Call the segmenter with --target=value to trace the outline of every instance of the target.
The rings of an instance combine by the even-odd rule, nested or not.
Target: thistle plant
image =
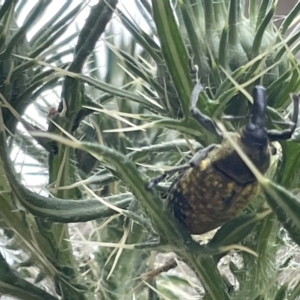
[[[69,26],[78,19],[86,2],[72,8],[68,0],[45,25],[31,38],[25,36],[45,13],[49,1],[39,1],[21,25],[17,22],[28,0],[18,1],[4,1],[0,10],[1,34],[1,87],[0,144],[1,200],[0,221],[5,249],[0,256],[2,293],[25,299],[188,299],[294,299],[300,295],[299,278],[291,276],[298,265],[294,257],[299,245],[299,203],[296,196],[300,167],[297,131],[292,140],[275,145],[277,152],[267,175],[262,177],[248,161],[262,189],[241,215],[225,224],[204,245],[203,238],[192,237],[165,207],[166,195],[176,175],[167,179],[150,191],[145,188],[150,180],[170,167],[185,164],[201,148],[221,141],[197,123],[190,114],[190,100],[196,78],[205,88],[198,101],[198,108],[213,119],[222,122],[226,131],[236,131],[246,123],[251,110],[251,92],[255,85],[265,85],[268,98],[268,128],[283,129],[282,122],[290,115],[291,93],[299,94],[298,48],[300,3],[296,4],[279,27],[274,26],[277,1],[208,1],[135,0],[142,23],[116,0],[99,1],[88,9],[89,13],[81,29],[58,42]],[[34,164],[47,169],[48,186],[41,193],[26,186],[26,176],[17,173],[11,158],[16,149],[35,159]],[[38,110],[40,118],[50,123],[44,126],[30,114],[29,104]],[[44,92],[59,99],[56,107],[52,109]],[[12,265],[5,257],[9,250],[13,254]],[[171,256],[171,260],[159,270],[157,266]],[[179,265],[176,272],[160,274]],[[23,253],[19,254],[9,249],[21,249]],[[72,41],[74,47],[65,47]],[[224,119],[224,115],[234,116]]]

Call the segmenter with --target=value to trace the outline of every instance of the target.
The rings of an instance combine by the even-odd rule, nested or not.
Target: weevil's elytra
[[[255,177],[226,138],[220,145],[211,145],[199,151],[192,159],[188,165],[167,172],[163,175],[151,181],[148,188],[152,188],[167,175],[179,171],[183,172],[171,186],[167,199],[167,206],[184,227],[192,234],[201,234],[216,228],[237,216],[247,205],[259,190],[259,185]],[[298,117],[299,101],[299,96],[293,94],[294,108],[292,122],[286,122],[287,129],[281,131],[273,130],[268,130],[265,126],[266,106],[267,108],[265,89],[261,86],[255,86],[253,93],[253,101],[252,116],[248,124],[242,128],[239,133],[231,133],[231,137],[250,159],[260,172],[264,174],[269,169],[271,152],[269,142],[290,139],[295,129]],[[212,133],[221,135],[212,120],[200,112],[196,107],[199,94],[204,88],[197,82],[191,97],[191,113],[200,124]]]
[[[258,192],[258,184],[251,172],[245,172],[244,165],[239,156],[235,157],[233,148],[231,147],[232,154],[223,149],[230,150],[228,140],[224,140],[222,144],[208,153],[207,158],[201,161],[199,165],[186,171],[182,177],[174,186],[170,192],[168,198],[168,206],[173,212],[175,216],[188,230],[191,234],[201,234],[218,227],[236,216],[239,212],[243,210],[248,203],[250,198]],[[267,146],[267,150],[265,154],[266,162],[263,169],[269,166],[270,155]],[[222,158],[225,154],[231,159],[227,161]],[[240,138],[239,135],[232,134],[236,141]],[[226,172],[230,167],[230,172]]]

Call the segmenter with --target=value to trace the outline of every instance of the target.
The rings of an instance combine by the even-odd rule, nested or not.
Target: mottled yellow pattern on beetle
[[[175,216],[191,234],[201,234],[216,228],[222,225],[236,216],[245,208],[258,191],[258,184],[255,180],[255,182],[242,185],[237,183],[214,168],[209,158],[207,158],[200,163],[198,167],[189,169],[177,183],[173,188],[168,198],[168,202],[169,208],[173,211]]]

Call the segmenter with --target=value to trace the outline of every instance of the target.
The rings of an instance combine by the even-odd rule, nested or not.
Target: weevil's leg
[[[185,164],[187,165],[178,166],[180,167],[175,167],[171,169],[166,171],[161,175],[152,179],[146,187],[147,190],[149,190],[153,189],[156,185],[162,181],[169,175],[171,175],[177,172],[181,172],[186,170],[190,168],[191,167],[190,164]]]
[[[194,167],[192,168],[199,166],[200,162],[207,157],[208,153],[210,152],[218,146],[214,144],[211,145],[198,151],[190,161],[189,163],[190,167]]]
[[[286,125],[290,126],[288,127],[290,128],[281,131],[275,130],[269,130],[267,131],[268,137],[271,142],[274,141],[276,141],[290,139],[294,132],[295,131],[298,119],[299,107],[299,99],[300,99],[299,95],[293,94],[292,96],[294,105],[293,110],[292,122],[286,122]]]
[[[221,136],[221,134],[217,129],[217,128],[212,119],[205,115],[201,113],[197,107],[196,107],[198,100],[199,95],[204,89],[202,85],[198,82],[197,82],[192,92],[191,98],[190,101],[190,110],[193,117],[206,129],[216,135]]]

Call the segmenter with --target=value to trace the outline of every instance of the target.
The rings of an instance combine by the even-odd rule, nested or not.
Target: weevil
[[[259,185],[255,177],[235,150],[230,142],[220,132],[212,119],[202,113],[196,106],[200,94],[204,89],[201,84],[197,82],[191,95],[190,110],[193,117],[207,130],[222,137],[222,144],[213,144],[198,151],[188,164],[175,168],[152,180],[148,185],[149,190],[170,174],[181,173],[171,186],[167,198],[167,206],[183,226],[192,234],[201,234],[217,228],[237,216],[244,209],[259,190]],[[277,141],[290,139],[295,130],[298,118],[299,102],[299,95],[292,95],[294,105],[292,118],[292,122],[286,122],[287,129],[280,131],[267,129],[265,124],[267,105],[266,92],[264,86],[255,86],[253,93],[253,100],[252,113],[248,124],[243,127],[237,132],[230,132],[231,139],[239,146],[261,173],[265,174],[270,165],[271,150],[270,143]]]

